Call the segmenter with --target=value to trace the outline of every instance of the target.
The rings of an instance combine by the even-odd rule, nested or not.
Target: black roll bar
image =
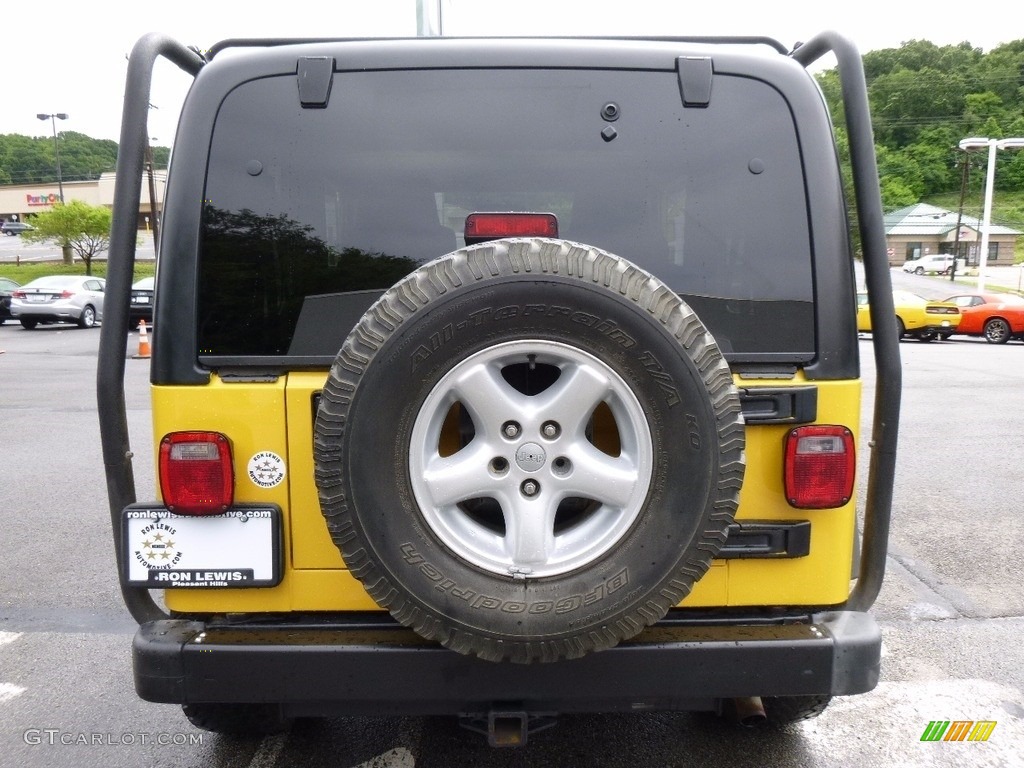
[[[791,56],[805,67],[827,53],[833,52],[837,58],[851,155],[851,161],[872,327],[872,341],[877,372],[862,552],[858,581],[844,606],[851,610],[866,610],[873,604],[879,593],[885,572],[895,472],[902,379],[902,372],[881,204],[873,134],[862,59],[856,47],[846,37],[826,30],[792,52]]]
[[[873,329],[872,337],[877,373],[861,566],[858,581],[844,606],[851,610],[867,610],[878,597],[885,571],[895,471],[902,374],[878,183],[878,175],[863,66],[859,52],[849,40],[834,32],[823,32],[793,51],[789,56],[805,67],[831,51],[837,57],[851,154],[851,162]],[[122,572],[125,555],[121,533],[121,511],[136,500],[124,389],[130,292],[134,267],[137,228],[153,66],[161,55],[195,77],[207,61],[199,53],[162,34],[150,33],[136,43],[129,59],[119,148],[107,276],[105,310],[98,355],[97,386],[99,422],[118,572]],[[140,624],[168,617],[146,588],[121,585],[122,595],[132,617]],[[760,38],[724,39],[674,38],[678,40],[758,43],[781,49],[777,42]],[[256,40],[226,41],[213,49],[255,44]]]
[[[118,572],[122,573],[124,553],[121,532],[121,510],[136,500],[134,476],[126,413],[124,381],[130,295],[136,253],[137,225],[145,149],[148,144],[148,116],[153,67],[158,57],[163,56],[195,77],[205,62],[198,53],[163,35],[151,33],[137,41],[129,58],[117,164],[104,308],[98,356],[97,387],[99,422]],[[121,590],[126,606],[133,617],[139,624],[168,617],[145,588],[127,587],[122,584]]]

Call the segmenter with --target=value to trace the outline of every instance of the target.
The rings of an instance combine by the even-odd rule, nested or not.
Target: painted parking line
[[[13,684],[0,682],[0,704],[4,703],[16,697],[25,691],[25,688]],[[20,637],[22,633],[0,631],[0,647],[12,643]]]
[[[247,768],[274,768],[287,739],[288,733],[281,733],[268,736],[263,739],[260,744]]]
[[[247,768],[274,768],[285,746],[288,736],[286,732],[265,737],[261,742]],[[413,755],[407,748],[397,747],[352,767],[356,768],[415,768],[415,760]]]
[[[0,683],[0,704],[4,703],[14,698],[24,692],[27,689],[8,683]]]
[[[354,767],[355,768],[414,768],[415,762],[413,755],[408,749],[402,748],[396,748],[373,758]]]

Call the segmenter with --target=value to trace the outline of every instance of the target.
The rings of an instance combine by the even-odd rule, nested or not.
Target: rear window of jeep
[[[811,360],[815,347],[811,250],[799,145],[789,107],[778,91],[753,78],[716,76],[707,108],[684,108],[675,72],[596,70],[493,70],[338,71],[325,109],[302,109],[294,75],[251,80],[235,88],[220,105],[210,151],[201,243],[197,341],[200,355],[226,357],[334,356],[351,327],[379,294],[424,262],[465,245],[463,230],[467,214],[487,211],[548,212],[557,215],[559,237],[595,245],[637,263],[670,285],[700,314],[730,361],[769,359]],[[615,105],[616,119],[608,120],[607,104]]]

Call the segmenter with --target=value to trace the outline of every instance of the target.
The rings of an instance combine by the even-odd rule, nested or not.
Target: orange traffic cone
[[[150,358],[151,354],[150,344],[145,320],[141,320],[138,329],[139,336],[138,353],[134,357],[138,359],[145,358]]]

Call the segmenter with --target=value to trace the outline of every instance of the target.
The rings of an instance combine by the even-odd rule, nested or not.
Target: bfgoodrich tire
[[[762,700],[768,725],[781,726],[816,718],[823,713],[831,701],[832,696],[824,695],[807,695],[803,696],[775,697],[767,697]]]
[[[614,646],[655,622],[690,591],[719,549],[734,514],[743,474],[743,425],[730,371],[709,331],[673,291],[633,264],[594,248],[556,240],[503,240],[463,249],[423,266],[389,291],[363,316],[340,350],[324,388],[315,428],[316,479],[326,523],[350,570],[398,621],[457,651],[490,660],[552,661]]]

